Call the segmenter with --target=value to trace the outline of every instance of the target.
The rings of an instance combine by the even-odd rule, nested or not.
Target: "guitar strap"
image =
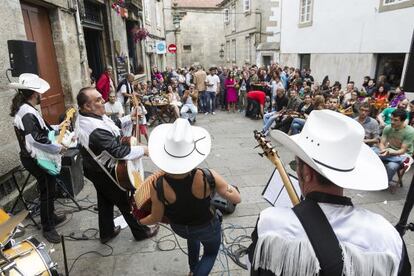
[[[95,161],[107,175],[116,185],[117,187],[123,191],[127,191],[125,189],[121,187],[118,183],[108,171],[98,160],[97,156],[87,147],[84,147],[93,158]]]
[[[342,274],[344,261],[343,260],[342,250],[338,240],[327,218],[316,201],[309,199],[305,199],[292,208],[302,225],[314,250],[316,256],[320,264],[321,269],[319,275],[324,276],[328,275],[333,276],[341,276]]]

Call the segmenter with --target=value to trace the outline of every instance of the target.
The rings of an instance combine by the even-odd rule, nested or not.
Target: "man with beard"
[[[60,243],[60,236],[56,231],[55,226],[66,219],[66,215],[56,215],[54,212],[54,203],[56,180],[56,175],[52,175],[38,165],[36,160],[40,157],[44,158],[46,157],[58,163],[61,158],[61,153],[66,149],[63,145],[52,143],[48,138],[49,131],[54,130],[58,130],[62,125],[51,127],[42,117],[35,106],[40,104],[41,100],[41,94],[45,93],[50,87],[48,83],[34,74],[25,73],[20,75],[18,83],[10,83],[9,88],[18,89],[18,93],[14,96],[12,102],[10,116],[14,117],[14,127],[21,151],[20,152],[20,158],[23,165],[28,172],[36,178],[40,194],[40,213],[42,229],[44,238],[52,243]]]

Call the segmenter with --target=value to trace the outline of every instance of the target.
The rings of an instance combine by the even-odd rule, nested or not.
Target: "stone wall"
[[[7,88],[8,81],[6,75],[6,71],[10,66],[8,55],[7,41],[12,39],[25,40],[26,36],[24,26],[19,0],[0,0],[1,9],[0,10],[0,18],[2,18],[2,22],[0,26],[0,108],[0,165],[0,175],[2,175],[9,171],[20,163],[18,156],[18,147],[14,132],[12,125],[12,118],[9,116],[11,101],[16,91]]]

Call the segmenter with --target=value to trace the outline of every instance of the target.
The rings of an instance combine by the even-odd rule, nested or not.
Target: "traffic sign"
[[[176,53],[177,51],[177,46],[174,44],[169,44],[168,47],[168,51],[171,53]]]
[[[166,45],[165,41],[157,41],[156,44],[156,53],[159,54],[165,54],[166,52]]]

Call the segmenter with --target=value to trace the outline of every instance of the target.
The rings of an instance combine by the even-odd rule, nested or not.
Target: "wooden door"
[[[42,114],[46,121],[52,124],[57,124],[61,114],[65,112],[64,98],[58,68],[55,50],[52,37],[52,32],[47,10],[42,7],[24,3],[21,3],[22,12],[24,21],[27,39],[36,42],[36,48],[39,72],[39,76],[47,81],[50,85],[50,90],[43,94],[41,104]]]

